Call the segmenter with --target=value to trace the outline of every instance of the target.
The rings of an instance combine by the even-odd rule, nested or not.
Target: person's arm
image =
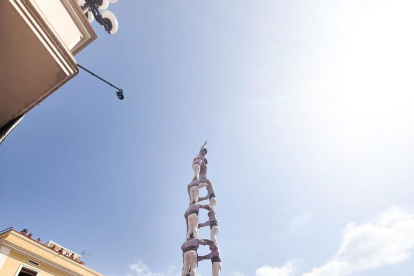
[[[199,202],[204,200],[208,199],[209,195],[208,194],[204,197],[199,197]]]
[[[201,243],[200,241],[200,244],[205,245],[210,245],[215,243],[211,240],[207,239],[203,239],[201,240],[205,243]]]
[[[205,146],[207,144],[207,140],[200,149],[201,152],[202,150]]]
[[[207,241],[204,239],[198,239],[198,241],[200,245],[205,245],[203,246],[208,245]]]
[[[211,252],[210,254],[203,256],[198,256],[198,259],[201,260],[211,259]]]
[[[200,203],[200,208],[202,208],[209,211],[213,209],[208,205],[201,205]]]
[[[201,227],[209,226],[210,225],[209,221],[204,222],[206,223],[200,223],[198,224],[198,228],[203,228]]]

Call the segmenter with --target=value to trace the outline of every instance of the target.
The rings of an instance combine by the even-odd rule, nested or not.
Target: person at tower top
[[[206,141],[201,148],[199,152],[193,160],[192,165],[194,173],[194,177],[193,180],[199,180],[200,167],[203,161],[203,159],[207,153],[207,148],[204,148],[204,147],[207,143]]]
[[[211,251],[211,253],[207,255],[203,256],[199,256],[197,259],[198,261],[202,260],[211,259],[212,265],[212,275],[215,276],[219,276],[221,271],[222,266],[220,256],[220,251],[217,245],[213,243],[212,242],[209,246]]]
[[[210,234],[210,239],[214,242],[216,246],[218,246],[217,237],[217,233],[218,235],[219,228],[217,220],[215,211],[211,206],[207,206],[208,214],[208,218],[209,218],[206,222],[198,224],[198,228],[201,228],[206,226],[210,226],[211,231]]]
[[[190,200],[190,205],[199,201],[199,189],[204,187],[208,185],[207,184],[205,180],[193,180],[188,186],[188,192]]]
[[[196,275],[197,263],[197,250],[199,247],[199,245],[209,245],[214,243],[210,240],[204,239],[205,240],[201,239],[193,238],[188,240],[182,244],[181,249],[183,252],[183,265],[182,276],[186,276],[189,270],[190,272],[190,276],[194,276]]]
[[[215,195],[213,186],[211,182],[207,179],[206,181],[207,185],[206,187],[207,191],[207,195],[205,197],[201,197],[197,200],[202,201],[208,199],[209,199],[209,205],[214,208],[217,202],[216,196]]]
[[[199,177],[202,181],[203,180],[207,179],[207,167],[208,161],[204,156],[203,160],[202,164],[201,162]]]
[[[187,241],[192,233],[194,238],[197,238],[198,222],[198,217],[199,209],[202,208],[207,210],[208,205],[202,205],[198,203],[193,203],[195,204],[190,205],[186,211],[184,215],[187,225],[187,230],[186,239]]]

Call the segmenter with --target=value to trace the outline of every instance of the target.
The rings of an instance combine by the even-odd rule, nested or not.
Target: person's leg
[[[212,266],[212,275],[215,276],[219,276],[221,271],[221,266],[222,268],[221,262],[214,262]]]
[[[216,197],[212,197],[209,202],[209,204],[214,210],[215,208],[215,204],[216,206],[217,201]]]
[[[193,203],[194,199],[192,188],[192,186],[189,191],[190,197],[190,203],[189,204],[191,205]]]
[[[184,276],[186,276],[188,272],[190,265],[190,259],[188,253],[190,252],[185,252],[183,257],[184,259],[184,261],[182,273],[181,275]]]
[[[191,202],[189,203],[193,204],[194,202],[198,202],[199,192],[199,188],[198,186],[194,186],[190,188],[191,200]]]
[[[189,251],[191,252],[190,259],[190,265],[191,267],[190,276],[194,276],[196,275],[197,263],[197,253],[194,251]]]
[[[200,180],[199,179],[200,165],[196,164],[194,165],[193,166],[194,176],[193,180],[194,179]]]
[[[200,189],[207,186],[207,183],[205,182],[201,183],[200,182],[199,187]]]
[[[196,214],[190,214],[188,217],[188,228],[186,238],[187,241],[189,237],[192,232],[194,236],[193,229],[194,231],[194,219],[193,219]],[[198,225],[197,226],[198,228]]]
[[[217,247],[218,245],[217,238],[218,230],[219,232],[219,227],[217,226],[213,226],[211,230],[210,237],[210,238],[216,245]]]
[[[191,233],[193,233],[193,237],[196,238],[197,238],[198,224],[198,216],[196,214],[192,214],[189,216],[189,220],[191,216],[192,225],[191,223],[192,228],[191,229]]]

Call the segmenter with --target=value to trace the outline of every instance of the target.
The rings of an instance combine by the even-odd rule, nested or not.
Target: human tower
[[[184,215],[186,220],[187,228],[186,240],[183,244],[181,248],[183,252],[183,265],[182,276],[195,276],[198,263],[198,261],[210,259],[212,263],[212,276],[219,276],[222,266],[220,258],[220,252],[217,240],[217,236],[219,229],[216,214],[215,206],[217,201],[211,181],[207,177],[207,165],[208,161],[205,157],[207,153],[206,141],[196,156],[193,160],[192,165],[194,176],[192,181],[188,186],[189,202],[189,206]],[[209,226],[211,231],[210,234],[210,239],[200,239],[197,234],[198,228]],[[211,253],[204,256],[198,256],[197,251],[200,245],[209,246]],[[199,212],[200,208],[208,211],[208,220],[203,223],[199,223]],[[207,195],[203,197],[199,197],[199,190],[205,187],[207,191]],[[204,205],[200,204],[200,201],[209,200],[209,205]]]

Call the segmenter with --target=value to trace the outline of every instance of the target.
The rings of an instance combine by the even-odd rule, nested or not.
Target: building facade
[[[79,255],[51,241],[44,243],[34,240],[19,232],[10,228],[0,232],[0,275],[3,276],[104,276],[86,266],[81,260]]]
[[[75,56],[97,38],[97,36],[76,0],[0,0],[0,7],[0,34],[0,143],[4,139],[28,111],[37,105],[71,79],[79,72]]]

